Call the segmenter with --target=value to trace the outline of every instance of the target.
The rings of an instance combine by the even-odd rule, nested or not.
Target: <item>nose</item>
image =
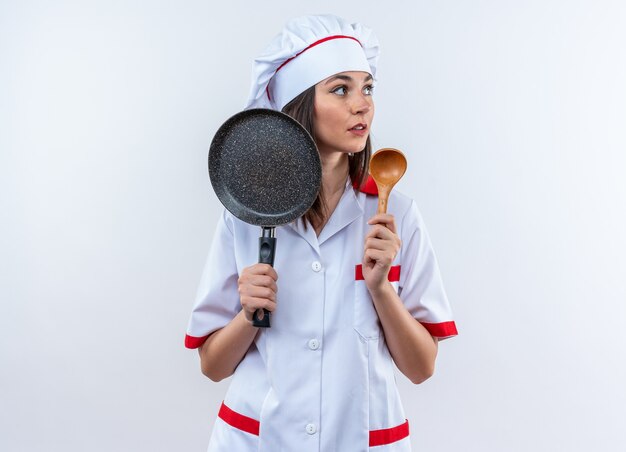
[[[372,97],[366,95],[362,93],[356,93],[351,103],[351,111],[354,115],[367,113],[371,110],[372,106]]]

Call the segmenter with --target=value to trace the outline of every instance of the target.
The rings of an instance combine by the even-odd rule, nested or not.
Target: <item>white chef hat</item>
[[[300,17],[290,20],[259,57],[254,62],[250,95],[245,108],[266,108],[281,110],[288,103],[308,88],[334,74],[346,71],[360,71],[369,72],[375,79],[376,65],[379,53],[378,40],[371,29],[357,23],[351,24],[339,17],[332,15],[313,15]]]

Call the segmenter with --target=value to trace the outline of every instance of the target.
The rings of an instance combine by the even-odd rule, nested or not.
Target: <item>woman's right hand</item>
[[[238,288],[244,317],[239,313],[225,326],[211,333],[199,350],[201,360],[202,372],[213,381],[219,381],[232,375],[237,367],[248,351],[258,332],[257,328],[251,326],[254,312],[258,309],[264,308],[274,312],[276,306],[277,278],[277,272],[268,264],[255,264],[242,270],[238,279]]]
[[[275,311],[276,305],[277,282],[278,277],[276,272],[273,267],[267,264],[258,263],[248,267],[244,268],[239,277],[238,282],[238,287],[241,303],[245,316],[248,321],[252,322],[254,312],[259,309],[266,309],[271,312]]]

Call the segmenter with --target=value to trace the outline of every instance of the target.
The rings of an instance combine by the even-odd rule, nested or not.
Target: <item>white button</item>
[[[307,424],[306,428],[306,432],[310,435],[312,435],[316,433],[317,429],[315,425],[316,424]]]
[[[312,350],[316,350],[319,348],[320,344],[320,342],[316,339],[311,339],[308,343],[309,348]]]
[[[322,266],[320,262],[316,261],[315,261],[311,264],[311,269],[312,267],[313,271],[318,272],[322,269]]]

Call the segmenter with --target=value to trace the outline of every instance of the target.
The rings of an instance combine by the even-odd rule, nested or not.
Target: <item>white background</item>
[[[184,332],[220,206],[210,187],[206,171],[207,146],[220,123],[244,106],[252,61],[287,19],[305,13],[332,12],[374,27],[382,45],[374,135],[375,147],[398,147],[409,156],[409,171],[399,188],[418,201],[438,256],[461,336],[441,343],[436,376],[418,387],[399,377],[415,451],[626,451],[623,428],[626,417],[626,356],[623,330],[626,306],[626,5],[620,1],[317,1],[216,2],[202,1],[0,1],[0,451],[203,451],[228,382],[214,384],[200,374],[196,352],[183,349]]]

